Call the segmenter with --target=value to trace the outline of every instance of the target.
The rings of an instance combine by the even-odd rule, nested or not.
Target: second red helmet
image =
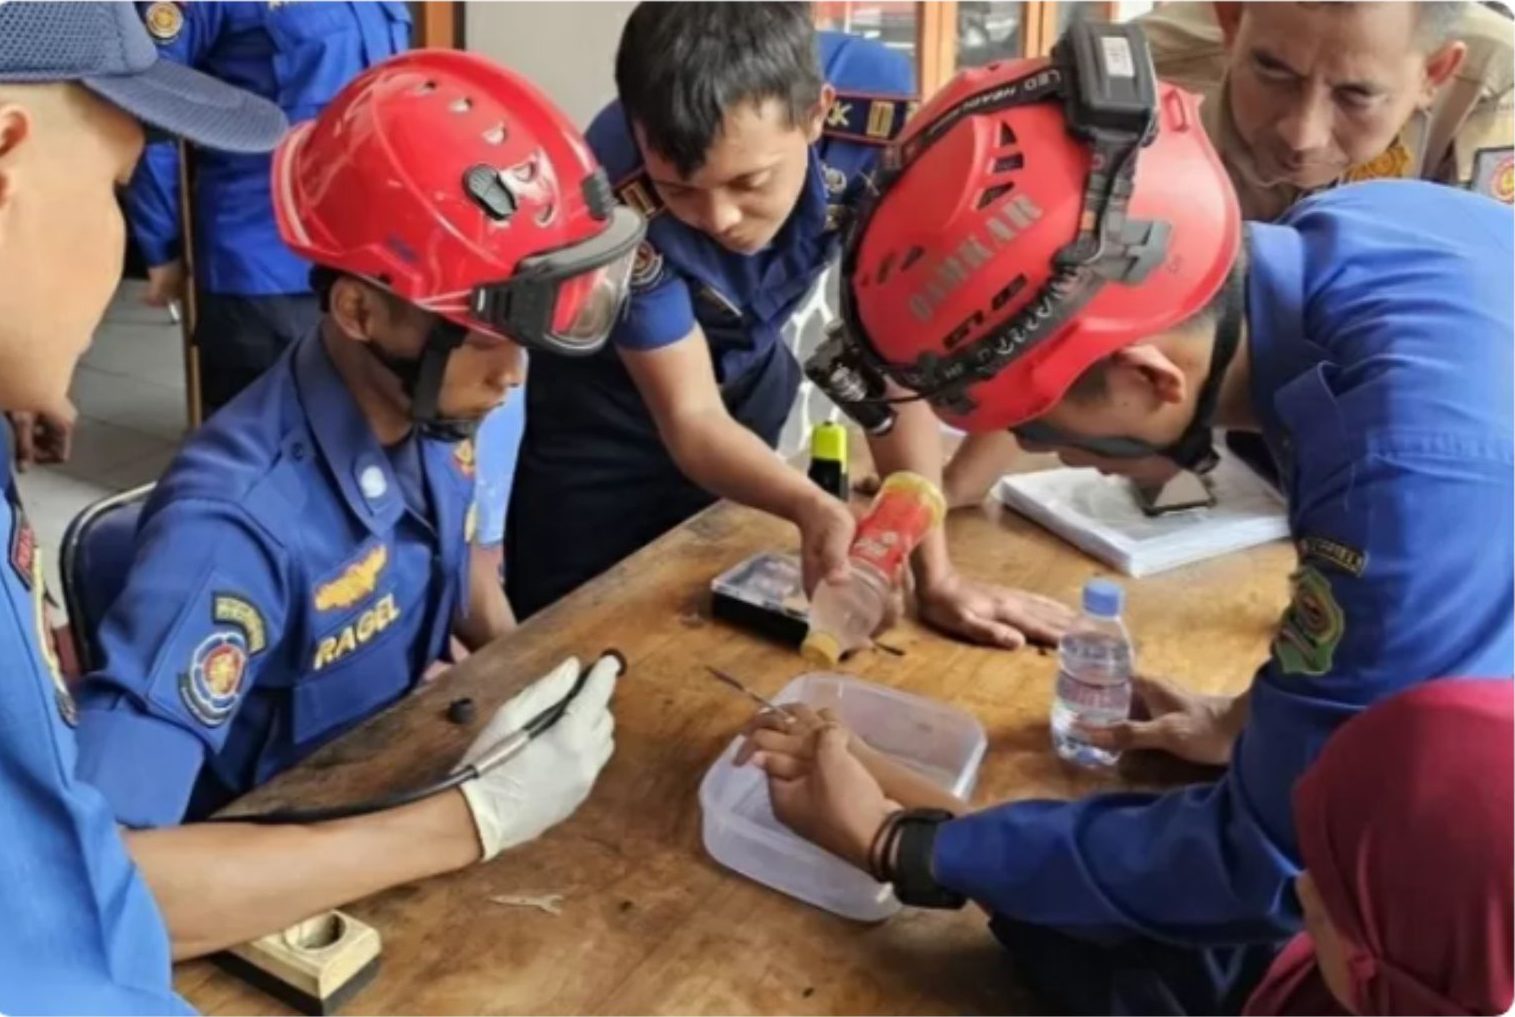
[[[317,264],[372,280],[402,298],[465,327],[557,352],[582,355],[602,347],[625,297],[632,260],[645,225],[635,213],[616,204],[606,179],[579,132],[551,101],[522,77],[482,57],[451,50],[417,50],[380,63],[348,83],[319,118],[296,126],[277,150],[273,170],[274,203],[281,235],[295,252]]]

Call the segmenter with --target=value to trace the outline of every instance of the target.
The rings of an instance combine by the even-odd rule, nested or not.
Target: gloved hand
[[[617,660],[607,657],[595,664],[583,688],[558,721],[513,758],[460,787],[472,813],[486,860],[509,848],[528,842],[571,815],[587,796],[595,780],[613,752],[614,721],[608,707],[619,668]],[[504,739],[523,728],[528,721],[563,698],[572,687],[581,668],[577,659],[571,657],[502,706],[463,756],[460,765],[473,763]]]

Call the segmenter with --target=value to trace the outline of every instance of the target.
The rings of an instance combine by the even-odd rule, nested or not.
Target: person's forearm
[[[457,621],[453,632],[470,652],[475,652],[495,639],[507,634],[516,627],[516,620],[503,588],[501,568],[503,560],[503,547],[498,545],[491,547],[472,547],[469,581],[469,609],[466,616]]]
[[[278,931],[312,915],[398,885],[461,868],[477,860],[481,850],[472,816],[461,792],[451,791],[379,814],[307,826],[206,823],[124,833],[127,846],[152,891],[169,929],[175,960],[199,956]]]
[[[936,808],[958,815],[966,814],[972,808],[969,804],[941,787],[935,782],[864,743],[860,745],[854,735],[853,752],[879,784],[885,796],[905,808]]]
[[[713,410],[682,417],[662,435],[679,469],[694,483],[717,496],[797,522],[801,504],[818,497],[829,497],[803,474],[782,461],[765,442],[722,410]]]
[[[948,463],[943,474],[943,490],[950,506],[962,506],[976,504],[982,501],[992,486],[1014,463],[1020,453],[1018,444],[1013,436],[1005,432],[986,432],[968,436],[959,447]]]

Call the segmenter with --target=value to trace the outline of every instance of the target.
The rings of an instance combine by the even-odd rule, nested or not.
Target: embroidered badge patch
[[[144,21],[149,34],[156,40],[162,43],[168,43],[176,39],[182,30],[184,17],[177,3],[159,0],[150,5],[145,12]]]
[[[1313,566],[1303,566],[1292,576],[1293,598],[1285,614],[1272,648],[1285,673],[1319,676],[1331,670],[1335,651],[1345,631],[1345,619],[1327,578]]]
[[[266,626],[261,614],[251,602],[237,595],[228,593],[218,593],[213,597],[212,617],[215,622],[233,626],[242,633],[249,655],[257,655],[267,646]]]
[[[847,188],[847,178],[845,173],[838,168],[822,164],[825,187],[827,194],[833,196],[841,194]]]
[[[1397,138],[1392,144],[1378,156],[1349,170],[1343,177],[1344,182],[1359,182],[1378,179],[1394,179],[1403,177],[1411,165],[1413,158],[1411,151],[1401,138]]]
[[[1470,189],[1508,204],[1515,203],[1515,147],[1481,149],[1476,153]]]
[[[630,284],[633,289],[640,290],[648,289],[662,278],[665,263],[663,255],[649,242],[644,240],[639,245],[635,253],[630,278]]]
[[[345,566],[335,578],[319,586],[314,593],[314,606],[318,612],[342,610],[356,605],[373,593],[388,562],[388,546],[379,543],[361,554],[356,560]]]
[[[9,547],[9,558],[11,566],[24,587],[29,590],[33,589],[37,568],[37,544],[35,534],[19,504],[12,500],[12,526]]]
[[[224,723],[234,709],[242,691],[248,657],[248,647],[242,635],[236,632],[215,632],[202,641],[194,652],[188,668],[180,677],[181,696],[190,713],[205,726],[213,727]]]
[[[1366,567],[1368,558],[1365,552],[1329,538],[1311,536],[1301,539],[1296,546],[1301,559],[1310,558],[1330,564],[1355,577],[1361,577]]]

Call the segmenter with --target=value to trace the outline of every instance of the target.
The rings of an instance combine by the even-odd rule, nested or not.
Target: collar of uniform
[[[403,495],[387,457],[357,403],[326,352],[319,329],[303,339],[294,356],[295,376],[307,424],[349,507],[378,536],[391,530],[405,509]]]

